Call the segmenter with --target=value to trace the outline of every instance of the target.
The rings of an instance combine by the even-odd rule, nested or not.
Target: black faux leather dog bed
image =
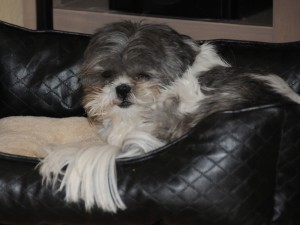
[[[148,154],[129,160],[120,160],[117,164],[118,184],[120,193],[128,209],[115,214],[105,213],[98,209],[86,213],[82,204],[66,204],[63,199],[64,193],[52,191],[51,187],[46,187],[41,184],[41,178],[36,168],[38,159],[0,153],[0,224],[78,224],[119,225],[264,225],[300,225],[300,106],[277,104],[216,113],[200,123],[185,136],[169,145]],[[84,112],[80,105],[81,91],[78,81],[77,73],[80,67],[84,50],[89,40],[89,36],[59,32],[40,32],[27,30],[1,23],[0,28],[0,118],[15,115],[26,115],[55,117],[84,116]],[[300,42],[280,44],[275,44],[221,40],[212,41],[222,56],[234,66],[239,67],[260,69],[281,75],[298,94],[300,90]]]

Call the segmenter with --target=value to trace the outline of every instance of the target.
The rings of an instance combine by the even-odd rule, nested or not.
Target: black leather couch
[[[37,159],[6,154],[0,154],[0,224],[81,224],[116,225],[277,225],[300,225],[300,106],[279,104],[270,105],[217,113],[204,120],[186,135],[179,140],[149,154],[129,160],[120,160],[117,164],[118,184],[120,193],[129,209],[114,214],[106,213],[94,208],[90,213],[85,212],[82,204],[65,204],[63,194],[41,184],[41,178],[36,168],[38,163]],[[81,63],[84,50],[89,40],[89,36],[59,32],[40,32],[27,30],[1,23],[0,28],[0,117],[19,115],[49,116],[53,117],[84,116],[84,112],[80,105],[81,92],[77,74]],[[293,43],[277,44],[223,40],[214,41],[220,54],[234,66],[260,69],[279,74],[288,82],[295,91],[300,92],[300,42]]]

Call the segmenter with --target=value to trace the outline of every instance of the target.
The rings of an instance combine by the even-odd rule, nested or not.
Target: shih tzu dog
[[[167,25],[157,24],[136,23],[125,21],[107,25],[100,29],[92,38],[86,52],[80,75],[81,83],[84,91],[83,106],[86,110],[89,122],[96,131],[97,135],[79,144],[47,147],[48,154],[40,164],[40,171],[46,182],[51,184],[60,183],[60,189],[65,189],[67,202],[78,202],[83,200],[87,211],[94,207],[99,207],[106,211],[115,212],[126,207],[119,195],[116,182],[115,161],[119,158],[131,157],[143,154],[160,147],[183,135],[204,118],[218,111],[237,109],[257,105],[261,105],[285,101],[300,103],[300,99],[279,76],[268,74],[260,74],[250,71],[244,71],[232,67],[220,57],[212,44],[205,42],[200,45],[189,37],[179,34]]]

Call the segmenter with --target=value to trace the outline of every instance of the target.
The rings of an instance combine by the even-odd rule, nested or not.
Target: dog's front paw
[[[142,155],[160,147],[166,144],[164,141],[160,140],[151,134],[147,132],[141,131],[136,131],[129,133],[126,137],[122,146],[121,152],[118,157],[119,158],[127,158]]]
[[[51,185],[59,190],[65,190],[66,196],[65,198],[67,202],[74,202],[78,203],[83,199],[86,210],[89,211],[94,207],[102,208],[104,211],[115,212],[119,209],[124,209],[126,208],[118,193],[117,185],[116,183],[115,162],[117,155],[120,151],[118,147],[107,145],[92,145],[83,149],[70,148],[62,148],[57,151],[50,151],[49,155],[40,163],[40,173],[43,177],[44,183]]]
[[[74,159],[75,153],[79,150],[75,148],[62,148],[62,146],[54,145],[49,145],[42,148],[42,150],[47,154],[45,158],[41,160],[41,161],[38,166],[39,167],[39,171],[43,178],[43,183],[47,185],[51,184],[53,186],[59,182],[64,174],[65,173],[64,168],[71,163]],[[63,184],[60,184],[59,190],[63,190]]]

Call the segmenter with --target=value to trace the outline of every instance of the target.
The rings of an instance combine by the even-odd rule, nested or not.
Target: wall
[[[23,14],[23,0],[0,0],[0,20],[22,26],[24,25]]]

